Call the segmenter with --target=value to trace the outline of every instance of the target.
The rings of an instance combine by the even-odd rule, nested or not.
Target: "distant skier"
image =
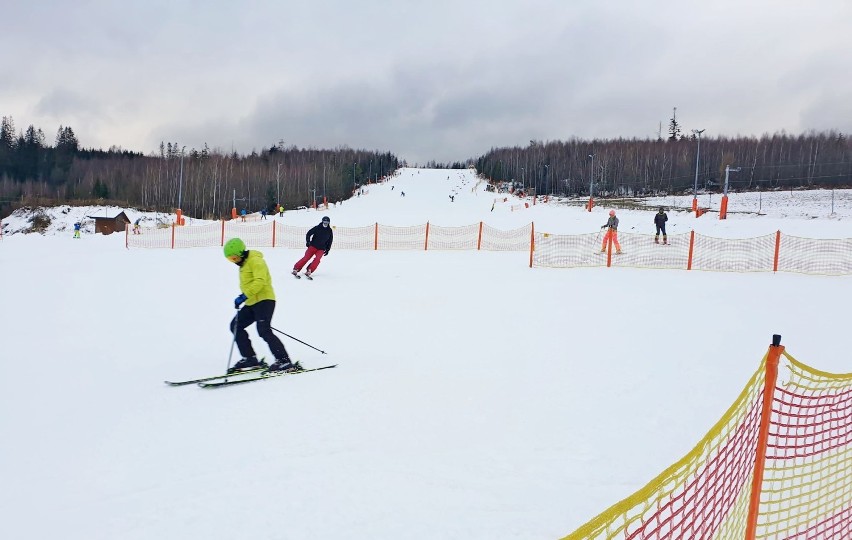
[[[607,223],[600,228],[602,229],[606,228],[607,230],[604,236],[601,251],[602,253],[606,251],[607,242],[611,239],[616,248],[616,254],[621,254],[621,247],[618,241],[617,232],[619,221],[614,210],[610,210]]]
[[[261,219],[265,220],[266,218],[267,220],[267,210],[265,207],[261,209]]]
[[[279,217],[284,217],[284,206],[279,204],[278,209]]]
[[[240,213],[242,222],[245,222],[247,213],[246,208],[242,209]]]
[[[133,234],[141,234],[140,225],[141,218],[141,217],[134,221],[133,230]]]
[[[241,293],[234,301],[234,307],[239,310],[230,323],[230,328],[242,358],[228,372],[236,372],[250,369],[265,368],[271,372],[283,371],[288,372],[302,371],[299,362],[292,362],[283,344],[271,330],[271,321],[276,303],[270,274],[261,252],[254,250],[247,250],[243,240],[234,237],[224,244],[224,255],[228,260],[239,266],[239,280]],[[249,337],[246,328],[255,322],[258,335],[267,343],[276,360],[270,367],[264,361],[257,359]]]
[[[319,224],[310,229],[306,234],[306,251],[304,255],[300,260],[296,262],[291,273],[295,276],[299,278],[299,273],[306,263],[313,257],[313,261],[309,265],[305,273],[306,277],[312,279],[312,275],[316,270],[323,256],[328,255],[333,242],[333,232],[330,226],[330,217],[324,216]]]
[[[667,215],[663,207],[660,207],[658,213],[654,217],[654,222],[656,226],[655,243],[659,243],[659,236],[662,231],[663,244],[667,244],[667,236],[666,232],[665,225],[668,219]]]
[[[74,226],[74,233],[73,238],[80,238],[81,224],[80,222],[75,222],[73,228]]]

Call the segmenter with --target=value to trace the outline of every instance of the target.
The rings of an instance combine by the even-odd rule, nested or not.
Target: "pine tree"
[[[681,139],[682,137],[680,125],[677,121],[676,116],[676,106],[673,110],[673,115],[670,122],[669,127],[669,141],[676,141]]]

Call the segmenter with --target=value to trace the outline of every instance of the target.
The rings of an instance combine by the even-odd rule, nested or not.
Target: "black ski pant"
[[[656,236],[659,236],[662,231],[663,236],[666,236],[665,224],[661,225],[656,225]]]
[[[272,300],[263,300],[250,306],[246,305],[239,310],[230,324],[230,329],[233,335],[236,327],[236,343],[242,358],[256,356],[248,335],[245,329],[253,323],[257,323],[257,333],[268,345],[271,352],[276,360],[289,360],[289,356],[282,342],[273,332],[271,328],[271,321],[276,302]]]

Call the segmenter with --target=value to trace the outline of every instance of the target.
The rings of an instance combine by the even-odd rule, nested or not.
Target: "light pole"
[[[524,193],[525,195],[526,193],[525,172],[525,167],[521,167],[522,177],[522,189]]]
[[[355,194],[356,189],[357,191],[357,187],[355,177],[355,171],[357,163],[353,163],[353,197]]]
[[[277,163],[277,171],[276,175],[277,185],[276,200],[276,204],[280,204],[280,171],[281,163]]]
[[[692,210],[696,212],[697,217],[697,189],[698,177],[700,154],[700,145],[701,135],[706,129],[697,130],[693,128],[692,132],[697,135],[697,145],[696,166],[695,170],[694,191],[694,196],[692,206]]]
[[[185,146],[183,146],[181,150],[179,182],[178,208],[177,209],[177,225],[181,225],[183,223],[182,214],[182,187],[183,165],[184,154]]]
[[[594,205],[593,195],[594,181],[594,160],[595,154],[588,154],[591,159],[590,174],[590,196],[589,201],[587,207],[588,211],[591,212]]]
[[[730,165],[726,165],[725,172],[725,180],[722,199],[720,207],[720,212],[719,219],[726,219],[728,199],[729,171],[738,172],[742,169],[740,168],[731,168]]]

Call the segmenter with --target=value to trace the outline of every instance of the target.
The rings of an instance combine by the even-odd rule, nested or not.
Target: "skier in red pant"
[[[304,256],[294,265],[292,273],[296,278],[300,277],[299,273],[306,263],[313,257],[313,261],[309,264],[305,274],[309,279],[316,270],[323,256],[328,254],[333,242],[333,232],[330,226],[330,217],[324,216],[320,224],[316,225],[307,232],[306,237],[306,245],[307,249]]]

